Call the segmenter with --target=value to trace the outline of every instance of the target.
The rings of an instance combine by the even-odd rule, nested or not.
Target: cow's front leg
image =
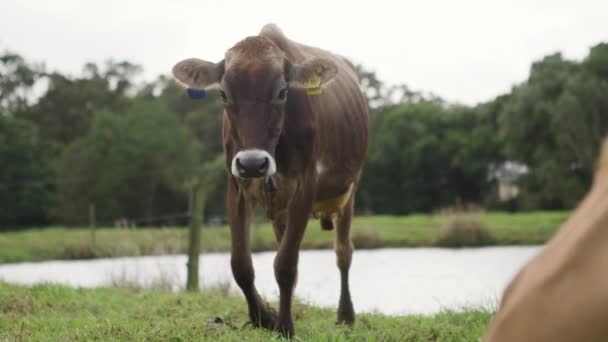
[[[276,317],[276,312],[260,297],[254,284],[254,280],[255,276],[251,258],[250,237],[250,228],[251,210],[242,193],[239,193],[237,185],[233,178],[229,177],[228,181],[227,202],[229,221],[231,233],[231,265],[234,278],[241,289],[248,303],[250,320],[254,326],[272,329],[275,327]]]
[[[304,187],[300,186],[290,204],[286,229],[281,239],[274,265],[276,279],[279,286],[280,294],[280,302],[278,318],[274,329],[278,331],[285,337],[292,337],[294,334],[294,327],[291,312],[291,308],[293,293],[297,277],[297,270],[299,250],[306,226],[312,205],[313,198],[312,191],[312,186]]]

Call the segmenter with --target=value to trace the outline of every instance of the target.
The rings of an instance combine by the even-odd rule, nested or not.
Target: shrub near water
[[[451,219],[444,224],[433,241],[433,245],[444,247],[465,247],[470,246],[475,247],[493,245],[495,241],[488,229],[483,223],[476,219],[471,217],[458,216]]]

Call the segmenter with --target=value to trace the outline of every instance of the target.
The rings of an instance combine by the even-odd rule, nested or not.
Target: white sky
[[[581,59],[592,45],[608,40],[608,0],[516,0],[504,1],[482,0],[439,1],[435,0],[401,1],[376,0],[366,1],[276,1],[246,0],[224,1],[186,0],[51,0],[0,0],[0,50],[10,49],[33,61],[45,61],[48,69],[77,74],[87,61],[101,62],[109,58],[124,59],[143,65],[147,79],[169,72],[174,63],[186,57],[197,57],[213,61],[219,61],[227,49],[246,36],[257,34],[264,23],[275,22],[293,39],[337,52],[376,71],[381,79],[390,84],[404,83],[414,90],[430,91],[450,101],[470,104],[491,99],[526,78],[531,62],[549,53],[560,51],[568,58]]]

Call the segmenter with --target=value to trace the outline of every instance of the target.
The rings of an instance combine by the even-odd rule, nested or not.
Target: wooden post
[[[188,212],[191,216],[192,215],[193,209],[194,193],[196,188],[194,182],[190,185],[189,191],[188,206]]]
[[[91,232],[91,250],[93,255],[95,255],[96,249],[96,217],[95,206],[92,202],[89,205],[89,221]]]
[[[198,173],[199,176],[190,180],[184,185],[191,190],[191,199],[189,205],[191,219],[190,222],[189,241],[187,271],[187,278],[186,289],[189,291],[199,291],[199,258],[201,247],[201,231],[203,219],[203,211],[207,197],[215,188],[219,182],[220,177],[225,177],[225,161],[223,155],[219,154],[216,158],[202,166]]]
[[[187,266],[187,280],[186,289],[189,291],[199,291],[199,261],[201,238],[201,227],[203,219],[203,211],[205,200],[204,184],[203,186],[199,180],[192,186],[191,215],[189,237],[188,259]]]

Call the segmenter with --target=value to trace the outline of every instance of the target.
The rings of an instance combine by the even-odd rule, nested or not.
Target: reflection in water
[[[474,306],[495,306],[508,281],[524,263],[540,251],[540,247],[492,247],[473,249],[405,248],[397,249],[360,250],[355,252],[350,274],[352,296],[356,312],[376,311],[388,314],[434,313],[443,308],[455,309]],[[186,278],[186,258],[183,254],[174,256],[117,258],[80,261],[57,261],[0,265],[0,279],[9,282],[27,284],[50,282],[85,287],[106,286],[116,284],[171,287],[176,290],[182,288]],[[323,306],[336,307],[339,296],[339,275],[333,250],[305,251],[300,253],[299,272],[296,295],[305,302]],[[232,278],[228,253],[215,253],[201,255],[201,281],[204,288],[228,283],[234,293],[240,293]],[[255,253],[253,261],[256,273],[256,285],[261,293],[269,300],[278,300],[278,290],[272,269],[274,252]]]

